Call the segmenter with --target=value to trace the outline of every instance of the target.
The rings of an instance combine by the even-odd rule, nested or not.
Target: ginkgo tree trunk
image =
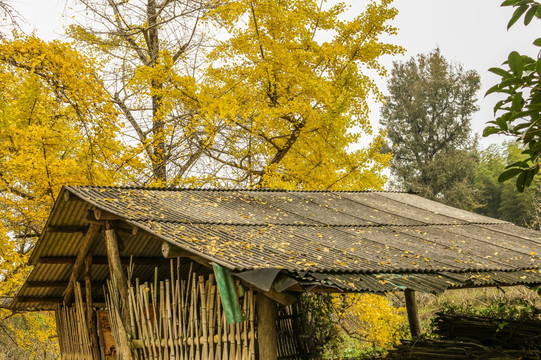
[[[178,184],[194,165],[201,155],[201,144],[205,143],[207,137],[200,129],[196,115],[198,107],[193,88],[198,77],[204,40],[203,19],[209,9],[217,6],[213,1],[195,0],[144,0],[124,1],[102,0],[77,0],[88,16],[84,25],[72,25],[68,31],[78,44],[90,48],[96,57],[105,62],[103,76],[112,101],[128,125],[128,129],[124,133],[126,142],[139,145],[141,158],[147,165],[148,169],[138,181],[142,183],[165,184]]]

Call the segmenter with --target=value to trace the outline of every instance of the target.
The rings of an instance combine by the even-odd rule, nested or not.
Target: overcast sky
[[[390,69],[393,61],[404,60],[419,53],[428,53],[436,47],[440,48],[443,55],[452,61],[462,63],[465,69],[476,69],[481,76],[482,88],[478,95],[481,109],[474,117],[472,126],[475,133],[481,133],[485,123],[492,119],[492,108],[496,100],[495,96],[483,97],[486,90],[498,82],[498,78],[486,70],[491,67],[500,65],[506,58],[510,51],[515,50],[533,57],[538,55],[532,42],[541,35],[541,25],[534,20],[527,28],[520,21],[510,31],[506,31],[506,25],[513,11],[510,7],[503,8],[499,6],[502,0],[395,0],[395,5],[400,13],[393,22],[399,29],[399,33],[391,41],[404,47],[408,51],[404,56],[382,58],[383,63]],[[11,0],[11,4],[21,13],[29,24],[24,26],[27,32],[35,30],[37,35],[46,40],[65,37],[63,27],[68,22],[66,18],[66,0]],[[360,1],[349,0],[352,5],[349,13],[353,18],[363,6]],[[379,115],[378,104],[371,104],[372,108],[371,122],[376,126]],[[482,145],[501,141],[501,138],[492,137],[482,140]],[[386,79],[378,79],[379,86],[385,93]]]

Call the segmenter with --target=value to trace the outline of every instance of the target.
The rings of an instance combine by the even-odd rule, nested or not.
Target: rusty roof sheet
[[[227,190],[68,186],[63,188],[49,218],[46,229],[63,226],[78,227],[89,225],[84,219],[88,211],[97,209],[114,214],[142,230],[135,235],[121,234],[122,256],[147,257],[161,257],[161,241],[166,241],[205,259],[222,265],[235,272],[266,268],[277,268],[298,278],[301,283],[315,276],[316,281],[341,290],[385,292],[407,287],[432,292],[455,286],[480,286],[490,284],[530,284],[539,282],[538,276],[523,271],[541,268],[541,237],[539,232],[519,227],[507,222],[490,218],[453,208],[412,194],[392,192]],[[76,256],[83,234],[44,231],[29,260],[34,267],[28,281],[68,281],[71,264],[46,264],[40,258]],[[27,282],[17,296],[59,298],[64,293],[62,288],[41,288],[28,286]],[[135,267],[134,278],[152,278],[154,266]],[[101,281],[108,276],[107,266],[102,264],[93,269],[93,277]],[[97,241],[92,249],[93,256],[107,256],[103,241]],[[67,192],[83,201],[64,201]],[[168,265],[160,266],[160,273],[167,274]],[[479,274],[493,274],[487,280],[482,276],[475,278]],[[41,306],[28,301],[24,304]]]

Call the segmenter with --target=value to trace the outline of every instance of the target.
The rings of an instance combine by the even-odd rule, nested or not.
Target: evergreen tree
[[[455,206],[471,210],[475,207],[475,203],[472,190],[477,160],[476,143],[471,134],[471,118],[473,113],[478,110],[476,93],[480,87],[479,75],[474,71],[464,71],[460,65],[451,64],[441,54],[438,48],[428,54],[421,54],[405,62],[395,62],[388,83],[389,94],[381,113],[381,122],[387,129],[387,139],[394,156],[391,167],[396,185],[403,190],[412,190],[423,196]]]

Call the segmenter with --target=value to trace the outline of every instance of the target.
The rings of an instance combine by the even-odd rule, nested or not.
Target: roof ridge
[[[231,192],[235,191],[240,192],[260,192],[301,193],[307,193],[311,192],[320,193],[394,193],[413,194],[412,192],[395,190],[328,190],[306,189],[297,189],[299,190],[265,188],[259,189],[241,189],[219,188],[208,188],[186,187],[149,186],[125,186],[117,185],[113,186],[93,185],[67,185],[64,187],[73,189],[80,188],[109,189],[143,190],[180,191],[195,191],[218,192]]]
[[[242,226],[244,227],[277,226],[309,227],[323,228],[344,227],[364,228],[377,227],[415,227],[448,226],[459,226],[482,225],[507,225],[510,223],[504,222],[472,222],[450,223],[433,223],[411,224],[393,224],[387,223],[365,224],[326,224],[296,223],[246,223],[224,222],[191,221],[185,220],[168,220],[148,218],[132,219],[126,217],[126,221],[137,222],[147,222],[166,223],[190,225]]]

